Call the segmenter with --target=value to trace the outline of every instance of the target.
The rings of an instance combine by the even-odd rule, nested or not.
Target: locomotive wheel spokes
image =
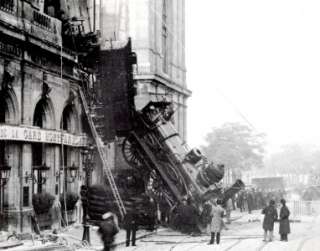
[[[139,153],[139,146],[136,142],[134,138],[132,136],[128,136],[123,142],[122,145],[122,149],[123,155],[127,163],[131,166],[135,168],[139,168],[143,165],[142,164],[139,158],[140,158]]]
[[[153,169],[150,173],[149,179],[150,183],[151,186],[147,189],[150,189],[150,192],[154,194],[156,198],[158,198],[159,199],[161,195],[161,189],[164,185],[164,184],[161,178],[158,173],[154,170]]]
[[[167,186],[164,182],[160,175],[154,170],[150,172],[151,187],[149,188],[151,193],[153,194],[157,201],[160,201],[162,197],[163,198],[166,200],[169,200],[171,204],[174,204],[175,200],[173,195],[171,193]]]

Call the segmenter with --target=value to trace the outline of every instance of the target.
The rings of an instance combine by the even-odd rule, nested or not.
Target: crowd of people
[[[276,204],[279,204],[281,199],[285,197],[285,191],[283,190],[276,190],[270,189],[266,190],[258,189],[247,189],[241,191],[232,198],[234,208],[235,210],[235,206],[240,209],[241,212],[246,211],[250,214],[252,210],[256,210],[261,209],[267,206],[270,200],[274,200]]]
[[[264,217],[262,226],[264,231],[264,241],[273,241],[274,222],[279,222],[279,232],[281,241],[288,241],[288,235],[290,232],[289,218],[290,212],[286,205],[286,201],[283,199],[285,195],[283,191],[267,191],[259,190],[249,189],[241,191],[232,198],[225,201],[218,199],[213,199],[205,203],[201,215],[193,205],[191,201],[185,198],[178,204],[168,212],[167,207],[164,212],[160,212],[160,222],[167,223],[169,213],[171,218],[171,226],[175,226],[177,230],[187,234],[198,234],[204,231],[204,228],[200,230],[199,226],[205,222],[205,226],[210,236],[210,240],[208,244],[220,243],[222,229],[228,229],[225,224],[230,224],[232,211],[238,208],[238,211],[251,213],[254,210],[260,210]],[[103,220],[100,227],[100,233],[105,245],[105,250],[109,250],[112,245],[114,236],[119,230],[117,221],[115,215],[108,213],[103,215]],[[136,210],[133,210],[127,214],[124,220],[123,225],[126,232],[126,246],[130,245],[135,246],[136,233],[138,226]],[[279,214],[276,205],[282,204]],[[153,207],[153,211],[157,210]],[[156,219],[156,214],[153,214]]]

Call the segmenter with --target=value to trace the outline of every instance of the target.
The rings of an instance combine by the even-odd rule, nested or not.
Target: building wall
[[[102,44],[106,49],[115,45],[114,41],[126,41],[128,37],[132,38],[133,51],[137,52],[138,63],[135,76],[137,83],[138,96],[136,98],[136,108],[141,109],[150,100],[161,100],[164,96],[167,99],[172,100],[175,105],[175,125],[182,138],[186,140],[186,100],[191,94],[186,85],[185,50],[185,13],[184,0],[167,0],[167,19],[166,23],[167,37],[167,49],[168,65],[166,73],[163,69],[164,53],[162,43],[162,32],[163,20],[162,16],[163,0],[137,0],[133,1],[117,0],[105,0],[101,2],[101,11],[100,24]]]
[[[38,15],[42,13],[24,1],[24,7],[21,1],[14,0],[14,8],[10,11],[0,4],[0,49],[0,97],[6,97],[6,103],[7,107],[5,124],[0,124],[0,140],[5,143],[1,151],[5,151],[5,158],[11,169],[10,177],[6,185],[0,188],[3,193],[3,201],[6,206],[1,213],[1,227],[6,230],[13,231],[30,231],[30,216],[32,209],[32,194],[37,192],[37,186],[31,176],[33,167],[32,157],[40,153],[32,151],[35,144],[32,135],[28,135],[29,130],[41,130],[34,126],[34,114],[38,103],[44,96],[43,90],[45,82],[50,90],[46,97],[46,106],[44,110],[43,130],[47,133],[57,133],[62,136],[66,131],[62,130],[61,123],[64,110],[69,104],[72,108],[70,112],[70,125],[67,131],[75,136],[83,135],[82,111],[77,89],[81,82],[77,73],[77,64],[73,55],[63,52],[61,55],[59,40],[61,36],[56,29],[50,30],[46,27],[42,27],[23,19],[18,10],[25,7],[26,16],[30,14],[26,11],[36,11]],[[42,190],[56,196],[56,203],[58,202],[60,193],[64,191],[63,185],[66,177],[62,171],[61,143],[52,143],[42,141],[43,153],[43,163],[50,167],[47,173],[47,181],[42,186]],[[67,159],[66,168],[74,163],[79,169],[79,173],[74,182],[67,184],[67,191],[78,192],[80,185],[84,179],[84,175],[82,171],[81,148],[75,145],[71,145],[66,148]],[[18,132],[19,128],[23,130],[25,138],[20,137],[18,141],[14,139],[16,135],[12,132]],[[9,86],[5,88],[5,74],[12,76]],[[44,15],[53,24],[59,25],[59,21]],[[24,201],[24,195],[27,199],[27,194],[22,192],[24,188],[29,188],[28,201]],[[41,32],[50,33],[48,38],[41,36]],[[55,218],[53,223],[59,226],[60,220]],[[12,126],[12,130],[4,129],[4,125]],[[63,64],[63,70],[61,79],[61,57]],[[52,38],[57,37],[49,43],[45,40]],[[29,29],[27,33],[23,33],[22,29]],[[40,32],[37,38],[37,32],[30,34],[36,30]]]

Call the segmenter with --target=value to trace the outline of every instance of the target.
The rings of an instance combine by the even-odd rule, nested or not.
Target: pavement
[[[52,234],[52,230],[46,230],[42,232],[41,236],[31,235],[33,239],[29,239],[21,241],[14,238],[7,240],[3,238],[0,242],[0,250],[17,251],[46,251],[57,250],[61,251],[82,250],[103,250],[103,244],[98,233],[98,227],[92,226],[90,228],[90,244],[82,241],[83,232],[83,228],[82,224],[74,224],[64,229],[56,234]],[[137,240],[156,233],[167,230],[161,227],[154,231],[138,230],[136,236]],[[126,230],[121,229],[117,235],[115,239],[114,246],[120,246],[125,244],[126,236]]]
[[[68,229],[58,235],[66,239],[69,245],[74,246],[79,250],[88,250],[88,246],[87,243],[83,243],[82,242],[83,229],[81,224],[78,225],[74,225],[68,228]],[[100,250],[103,248],[103,244],[97,231],[98,231],[98,227],[91,226],[90,231],[90,249],[95,250]],[[161,227],[154,231],[140,230],[138,230],[136,234],[136,239],[138,240],[146,237],[150,235],[155,235],[160,232],[166,231],[168,229],[164,228]],[[123,246],[125,245],[126,237],[126,231],[122,229],[121,229],[117,235],[116,235],[114,243],[114,246]],[[82,243],[82,245],[79,245],[79,243]]]
[[[289,243],[280,242],[278,236],[278,225],[276,222],[275,231],[275,241],[271,243],[262,243],[262,229],[261,224],[263,217],[260,210],[256,210],[249,214],[246,212],[232,211],[231,225],[226,225],[228,229],[222,231],[221,245],[212,249],[211,245],[207,245],[209,238],[209,233],[205,233],[199,236],[193,236],[182,234],[171,229],[160,227],[155,231],[137,230],[137,247],[125,247],[126,231],[120,230],[115,239],[116,250],[136,251],[143,250],[172,250],[176,251],[183,250],[243,250],[247,251],[252,250],[299,250],[320,250],[320,221],[319,217],[302,217],[300,222],[291,224],[292,234],[289,235]],[[34,240],[26,240],[22,242],[13,239],[8,242],[4,241],[0,242],[0,251],[7,243],[7,251],[47,251],[51,250],[68,251],[74,250],[87,251],[95,251],[103,249],[103,245],[97,232],[98,227],[90,227],[90,235],[91,245],[82,241],[83,228],[81,224],[75,224],[64,229],[56,235],[52,235],[52,231],[44,231],[42,236],[33,236]]]

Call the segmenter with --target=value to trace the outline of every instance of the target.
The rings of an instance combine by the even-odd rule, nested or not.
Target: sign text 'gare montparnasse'
[[[4,125],[0,125],[0,140],[8,140],[17,141],[34,142],[45,143],[58,144],[62,144],[70,146],[79,147],[83,147],[88,145],[88,139],[86,135],[76,135],[61,131],[49,130],[37,128],[28,127],[14,126]]]

